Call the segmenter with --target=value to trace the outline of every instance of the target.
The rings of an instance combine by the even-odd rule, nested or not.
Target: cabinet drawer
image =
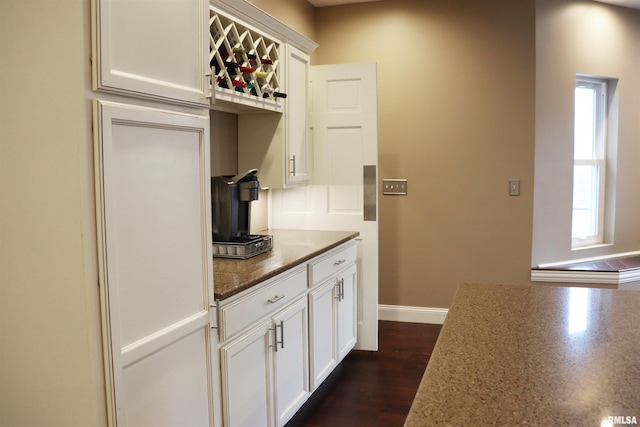
[[[309,265],[309,286],[311,287],[316,285],[341,270],[345,267],[356,261],[357,257],[357,250],[355,241],[353,240],[345,244],[313,261]]]
[[[249,290],[247,295],[242,296],[226,304],[222,302],[220,310],[221,322],[221,337],[223,341],[284,306],[306,290],[307,286],[305,266],[301,266],[267,281],[255,290]]]

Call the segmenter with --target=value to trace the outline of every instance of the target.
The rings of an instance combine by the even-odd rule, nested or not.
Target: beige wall
[[[532,265],[640,250],[640,199],[637,194],[640,181],[640,127],[637,120],[640,107],[640,61],[638,50],[640,43],[640,11],[606,5],[588,1],[562,0],[538,0],[537,15],[537,81],[535,202],[533,252]],[[589,74],[619,79],[615,95],[617,107],[617,138],[609,139],[611,161],[607,183],[616,193],[609,193],[610,219],[614,220],[614,231],[604,236],[611,245],[604,247],[571,251],[571,221],[573,153],[573,97],[576,73]]]
[[[587,1],[564,0],[486,1],[389,0],[378,2],[315,9],[315,36],[307,35],[320,45],[311,58],[313,64],[376,62],[378,66],[379,121],[379,178],[408,178],[410,194],[406,197],[380,195],[380,304],[434,307],[448,307],[459,282],[530,283],[530,267],[541,262],[558,261],[586,255],[570,254],[566,214],[557,212],[567,207],[570,168],[559,172],[570,148],[558,146],[558,139],[567,139],[573,119],[566,114],[572,100],[573,79],[577,71],[615,77],[624,74],[621,92],[628,94],[620,113],[620,143],[615,246],[595,251],[594,255],[639,250],[640,243],[639,202],[636,183],[640,181],[637,115],[640,108],[637,76],[638,12]],[[254,0],[256,4],[284,22],[301,28],[310,25],[306,5],[290,8],[291,16],[270,1]],[[570,4],[609,11],[607,19],[623,26],[605,31],[585,16],[566,13]],[[586,63],[571,50],[587,40],[601,47]],[[521,197],[507,196],[508,179],[521,179]],[[534,241],[534,165],[537,161],[536,216]],[[587,36],[585,41],[575,37],[580,34]]]
[[[408,178],[408,197],[380,195],[379,211],[380,249],[380,304],[448,308],[458,284],[465,282],[529,283],[530,272],[533,187],[535,72],[535,0],[513,2],[464,0],[453,2],[433,0],[396,0],[317,9],[317,48],[315,58],[317,64],[357,62],[378,62],[379,152],[379,178]],[[521,179],[521,197],[508,196],[509,179]]]
[[[432,0],[396,0],[315,9],[315,37],[310,37],[320,45],[313,55],[313,64],[376,62],[378,66],[379,152],[379,178],[408,178],[410,195],[404,197],[379,195],[380,265],[380,304],[433,307],[448,307],[459,284],[463,282],[529,283],[530,272],[533,187],[535,73],[535,0],[515,2],[488,0],[480,3],[474,0],[447,2]],[[299,23],[306,15],[298,13],[294,19],[275,8],[274,2],[254,0],[254,3],[287,24]],[[508,179],[521,179],[521,197],[508,197]]]
[[[212,147],[211,152],[211,176],[230,175],[234,175],[238,173],[238,151],[237,146],[238,136],[238,122],[236,114],[221,112],[212,110],[210,113],[210,143]]]
[[[295,30],[310,39],[316,41],[315,14],[315,8],[305,0],[250,0],[248,1],[277,19],[285,23],[291,28]]]
[[[0,4],[0,426],[52,426],[79,427],[106,425],[106,417],[102,362],[92,179],[91,105],[88,99],[90,75],[89,0],[44,1],[2,0]]]

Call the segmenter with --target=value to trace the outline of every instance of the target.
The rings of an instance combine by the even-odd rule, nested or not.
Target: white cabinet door
[[[213,399],[209,385],[211,374],[211,357],[209,341],[209,295],[213,295],[211,240],[208,117],[102,102],[96,102],[96,185],[100,251],[100,272],[105,348],[108,357],[106,380],[109,387],[109,415],[117,426],[206,426],[211,424]]]
[[[93,52],[94,89],[191,104],[208,105],[209,82],[204,73],[210,71],[208,62],[209,42],[208,29],[209,9],[207,0],[94,0],[94,47]]]
[[[271,319],[267,319],[221,348],[222,391],[223,401],[224,425],[230,427],[273,426],[272,398],[273,392],[271,373],[271,353],[270,344]]]
[[[338,289],[339,295],[338,302],[337,319],[338,357],[338,361],[341,361],[355,345],[357,337],[357,266],[353,264],[338,276]]]
[[[285,48],[286,56],[286,71],[287,93],[285,113],[286,132],[286,156],[288,163],[288,172],[286,178],[286,184],[298,184],[310,182],[311,177],[312,159],[310,133],[308,124],[309,98],[309,55],[287,44]]]
[[[277,420],[277,425],[282,426],[291,418],[307,399],[310,393],[309,384],[308,326],[307,302],[305,296],[273,318],[273,324],[276,340],[274,348],[274,358],[275,400]]]
[[[308,398],[309,394],[308,344],[307,325],[308,321],[306,297],[302,297],[291,305],[260,323],[230,342],[221,347],[221,361],[224,422],[225,426],[282,426],[289,420]]]
[[[311,385],[313,391],[327,378],[337,364],[337,339],[336,335],[337,329],[336,321],[337,317],[337,294],[336,279],[332,278],[331,280],[315,288],[309,293],[310,343],[310,355]]]

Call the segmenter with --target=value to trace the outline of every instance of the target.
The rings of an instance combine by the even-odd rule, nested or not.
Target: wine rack
[[[286,95],[281,89],[280,63],[281,43],[260,32],[210,7],[210,52],[209,57],[212,74],[212,82],[215,99],[248,106],[275,111],[282,111]]]

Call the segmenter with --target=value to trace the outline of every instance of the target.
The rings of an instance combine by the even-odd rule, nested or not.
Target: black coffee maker
[[[258,169],[252,169],[234,176],[217,176],[211,178],[212,205],[213,237],[214,242],[234,242],[246,240],[250,234],[250,224],[251,202],[258,199],[259,183],[257,176]]]

